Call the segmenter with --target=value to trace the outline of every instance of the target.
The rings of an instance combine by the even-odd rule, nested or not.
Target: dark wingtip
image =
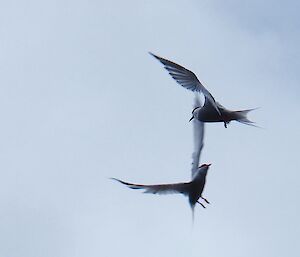
[[[129,183],[115,178],[109,178],[116,181],[132,189],[143,189],[139,187],[139,185]]]
[[[148,53],[155,58],[155,59],[160,60],[160,57],[156,55],[149,51]]]
[[[125,185],[127,185],[126,182],[123,181],[116,178],[110,177],[112,178],[108,178],[115,181],[116,181]]]

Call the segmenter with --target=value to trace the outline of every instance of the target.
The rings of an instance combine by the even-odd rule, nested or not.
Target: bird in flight
[[[226,129],[230,121],[235,120],[242,123],[249,125],[255,126],[254,123],[247,118],[247,113],[255,109],[236,111],[232,111],[227,109],[219,103],[215,101],[214,97],[211,94],[203,85],[198,79],[195,74],[191,71],[173,62],[158,56],[150,52],[151,55],[161,62],[172,77],[172,78],[176,80],[178,84],[189,90],[196,92],[202,92],[205,98],[205,102],[203,107],[199,106],[195,107],[193,111],[193,116],[191,119],[195,118],[203,122],[223,122]]]
[[[160,61],[171,76],[172,78],[176,80],[176,82],[185,88],[192,91],[197,92],[203,93],[203,94],[208,100],[215,109],[220,116],[220,112],[217,105],[215,100],[211,93],[208,91],[198,79],[196,75],[191,71],[173,62],[158,56],[150,52],[149,52],[153,57]]]
[[[192,157],[192,176],[191,181],[182,183],[164,184],[147,185],[141,184],[137,184],[129,183],[115,178],[111,178],[127,186],[132,189],[143,189],[145,193],[160,194],[177,193],[182,194],[188,197],[192,212],[194,217],[194,208],[197,202],[199,204],[205,209],[205,205],[198,200],[200,199],[209,204],[209,201],[205,198],[202,195],[206,181],[207,172],[211,164],[203,164],[199,167],[199,163],[201,152],[203,147],[204,129],[204,123],[196,119],[193,120],[194,144],[194,151]],[[195,106],[200,106],[200,101],[198,96],[195,96]]]
[[[223,106],[220,103],[216,102],[218,108],[220,112],[220,116],[207,98],[205,98],[205,102],[203,106],[196,106],[192,112],[192,116],[190,120],[197,119],[202,122],[223,122],[225,127],[226,128],[227,128],[227,124],[234,120],[244,124],[254,126],[256,127],[255,123],[251,121],[247,118],[247,114],[251,111],[255,110],[257,108],[253,109],[242,110],[236,111],[232,111],[227,109]]]

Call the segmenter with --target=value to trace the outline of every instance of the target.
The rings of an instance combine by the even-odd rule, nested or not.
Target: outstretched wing
[[[160,194],[179,193],[187,195],[189,190],[189,183],[184,183],[166,184],[148,185],[134,184],[126,182],[123,181],[115,178],[111,178],[127,186],[132,189],[143,189],[145,190],[144,193]]]
[[[198,120],[198,119],[194,119],[192,120],[193,124],[193,128],[194,146],[194,151],[192,155],[192,180],[194,176],[197,170],[198,170],[201,152],[204,145],[204,123]],[[194,107],[194,108],[201,107],[201,103],[199,98],[197,94],[195,94]]]
[[[205,96],[205,100],[204,105],[203,107],[207,110],[213,110],[213,111],[215,110],[214,105],[212,105],[211,101],[207,98]],[[227,109],[218,102],[215,102],[216,106],[217,106],[219,111],[225,110]]]
[[[175,63],[161,57],[157,56],[150,52],[151,55],[161,62],[172,77],[174,79],[182,86],[187,89],[193,91],[198,92],[202,92],[211,102],[215,109],[219,112],[217,105],[216,105],[214,97],[211,94],[203,85],[198,79],[195,74],[191,71]]]

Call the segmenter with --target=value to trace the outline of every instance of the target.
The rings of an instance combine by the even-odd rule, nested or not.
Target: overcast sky
[[[0,257],[78,257],[85,256],[176,257],[189,256],[268,257],[299,256],[300,249],[299,200],[300,187],[299,158],[300,131],[299,98],[300,67],[299,1],[178,1],[115,1],[111,0],[67,1],[10,0],[0,2],[0,118]],[[206,210],[197,205],[193,227],[187,199],[180,195],[145,195],[107,179],[113,177],[136,183],[167,183],[190,180],[191,156],[193,150],[192,127],[189,121],[193,104],[193,94],[182,88],[170,77],[159,62],[149,55],[148,51],[172,60],[194,71],[219,102],[231,109],[259,108],[248,117],[264,129],[259,129],[233,122],[225,129],[222,124],[210,124],[206,126],[205,144],[201,161],[212,164],[208,174],[204,196],[212,202]]]

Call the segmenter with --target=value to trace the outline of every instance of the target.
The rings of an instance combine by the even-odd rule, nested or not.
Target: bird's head
[[[201,164],[203,165],[199,166],[199,170],[205,172],[207,172],[208,168],[212,165],[210,164]]]
[[[208,170],[211,164],[202,164],[202,165],[198,167],[198,169],[193,178],[193,181],[197,181],[201,180],[201,181],[206,177],[207,173]]]
[[[202,107],[197,107],[193,109],[192,112],[192,116],[189,121],[189,122],[193,120],[195,117],[195,115],[197,111],[198,110]]]
[[[207,168],[211,166],[211,162],[210,164],[203,164],[200,166],[198,167],[200,168],[207,167]]]

